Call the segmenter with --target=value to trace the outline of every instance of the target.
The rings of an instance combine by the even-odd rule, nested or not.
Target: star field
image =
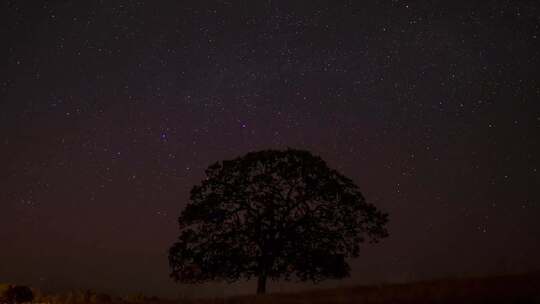
[[[536,1],[419,1],[193,1],[182,3],[175,1],[8,1],[0,2],[1,63],[0,68],[0,184],[0,261],[0,278],[53,289],[81,286],[120,293],[141,291],[148,294],[168,295],[209,290],[215,294],[244,292],[244,283],[225,289],[221,285],[190,288],[174,285],[168,277],[166,252],[177,233],[176,219],[189,197],[189,189],[203,178],[205,168],[215,161],[235,157],[258,149],[291,147],[311,150],[357,183],[368,200],[390,214],[389,238],[377,246],[365,246],[360,258],[354,261],[352,278],[340,284],[414,280],[455,275],[529,271],[540,267],[539,181],[540,81],[539,56],[540,10]],[[275,283],[269,289],[289,288]]]

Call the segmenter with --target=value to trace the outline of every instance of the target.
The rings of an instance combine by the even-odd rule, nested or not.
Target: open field
[[[362,286],[311,291],[295,293],[271,294],[263,296],[242,296],[223,299],[214,299],[190,301],[186,303],[200,304],[223,303],[277,303],[281,304],[326,303],[375,303],[386,304],[413,303],[417,304],[426,303],[459,303],[463,304],[474,303],[540,303],[540,272],[523,275],[511,275],[480,278],[452,279],[438,280],[405,284],[392,284],[376,286]]]
[[[217,298],[182,300],[168,300],[140,295],[121,297],[110,296],[89,291],[74,291],[61,294],[45,294],[35,290],[35,299],[31,303],[64,304],[247,304],[251,303],[258,304],[301,304],[314,303],[343,304],[348,303],[393,304],[412,303],[416,304],[429,303],[458,303],[462,304],[477,303],[517,303],[521,304],[540,303],[540,271],[534,273],[471,278],[445,279],[399,284],[387,284],[372,286],[359,286],[325,289],[316,289],[308,291],[284,293],[272,293],[260,296],[252,295]]]

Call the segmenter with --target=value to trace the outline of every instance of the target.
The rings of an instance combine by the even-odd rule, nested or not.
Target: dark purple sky
[[[290,147],[308,149],[357,182],[369,202],[390,213],[390,237],[377,246],[366,246],[360,258],[352,262],[353,277],[338,284],[402,281],[458,275],[526,271],[540,268],[540,145],[540,5],[533,1],[62,1],[1,0],[0,11],[0,186],[0,281],[25,283],[44,288],[91,288],[119,293],[142,291],[147,294],[176,295],[181,291],[194,295],[253,292],[242,284],[226,287],[215,285],[198,287],[174,285],[168,277],[167,251],[178,233],[176,220],[187,200],[190,188],[203,178],[203,170],[211,163],[261,149]],[[288,288],[270,284],[270,291]]]

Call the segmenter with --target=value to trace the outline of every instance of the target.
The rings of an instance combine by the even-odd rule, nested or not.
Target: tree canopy
[[[376,242],[388,235],[385,226],[388,220],[388,215],[367,202],[353,181],[327,166],[323,160],[307,151],[288,149],[253,152],[232,160],[217,162],[206,169],[206,179],[192,188],[189,202],[179,217],[180,235],[177,241],[169,250],[169,261],[172,277],[177,281],[185,283],[200,283],[217,280],[231,282],[241,279],[258,278],[257,293],[265,293],[267,279],[293,279],[319,281],[329,278],[342,278],[350,275],[350,267],[345,259],[359,256],[359,244],[366,241]]]

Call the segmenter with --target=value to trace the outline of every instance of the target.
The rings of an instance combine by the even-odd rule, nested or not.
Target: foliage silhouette
[[[206,170],[207,178],[191,190],[190,201],[179,217],[180,233],[177,242],[169,249],[169,261],[172,278],[181,283],[200,283],[216,280],[231,282],[241,279],[258,278],[257,294],[265,293],[267,279],[293,279],[319,281],[328,278],[342,278],[350,275],[350,270],[346,258],[359,256],[359,244],[367,240],[374,243],[388,235],[385,226],[388,220],[388,215],[378,210],[372,204],[368,204],[352,180],[329,168],[323,160],[307,151],[288,149],[284,151],[270,150],[249,153],[242,157],[215,163]]]
[[[4,291],[3,297],[7,303],[11,303],[15,304],[20,303],[31,302],[34,298],[33,292],[30,288],[26,286],[13,285],[6,288],[8,289]]]

